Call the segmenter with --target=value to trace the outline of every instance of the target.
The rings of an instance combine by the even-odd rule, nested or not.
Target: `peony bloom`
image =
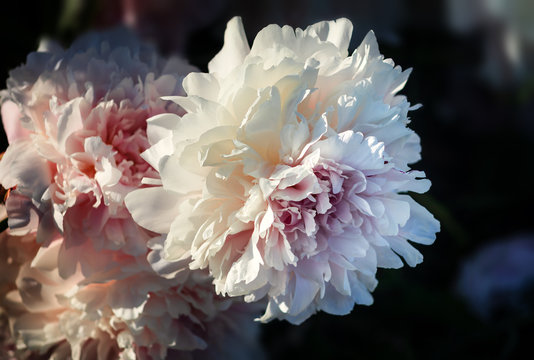
[[[60,272],[66,277],[74,273],[77,262],[81,263],[84,273],[89,274],[95,269],[101,270],[114,265],[108,261],[116,250],[130,256],[146,254],[146,243],[151,235],[137,226],[124,206],[124,197],[130,191],[141,186],[141,178],[157,176],[155,171],[138,155],[149,146],[146,131],[146,118],[165,112],[182,113],[178,106],[159,100],[162,94],[182,94],[181,79],[192,68],[179,59],[163,60],[151,47],[141,43],[126,30],[116,30],[105,33],[93,33],[79,39],[67,51],[52,43],[42,43],[40,49],[28,56],[27,63],[12,71],[2,98],[2,117],[10,144],[0,163],[0,182],[6,188],[13,188],[7,201],[9,224],[12,235],[22,235],[37,231],[37,241],[46,246],[61,234],[64,238],[60,260]],[[95,251],[109,252],[107,258],[96,258]]]
[[[124,204],[125,194],[144,185],[142,179],[157,178],[157,173],[139,154],[149,147],[146,118],[163,113],[183,114],[180,106],[160,100],[162,94],[182,94],[181,79],[190,68],[179,59],[163,60],[149,47],[140,43],[128,33],[119,30],[109,33],[87,35],[65,51],[50,44],[29,56],[27,64],[12,72],[3,99],[2,114],[10,145],[0,163],[0,180],[3,186],[11,189],[7,201],[9,229],[0,239],[0,291],[2,306],[6,311],[17,347],[21,352],[60,359],[120,359],[209,358],[213,352],[228,354],[230,358],[249,358],[247,351],[256,349],[257,326],[252,322],[258,305],[243,304],[242,299],[222,298],[214,293],[211,276],[206,271],[189,269],[186,262],[167,263],[161,256],[161,246],[157,238],[134,222]],[[13,343],[8,341],[0,345],[13,353]],[[227,348],[238,342],[242,347]]]
[[[174,358],[185,359],[208,358],[212,352],[230,354],[229,358],[247,358],[256,347],[257,325],[252,320],[258,307],[218,296],[214,293],[210,277],[203,271],[192,271],[180,264],[166,266],[173,278],[166,278],[155,273],[144,258],[117,258],[121,271],[115,272],[110,279],[101,278],[99,282],[89,282],[79,271],[66,279],[60,276],[57,261],[62,244],[61,240],[55,240],[47,247],[40,247],[32,235],[21,237],[8,236],[4,231],[0,244],[6,255],[0,259],[0,271],[15,275],[11,281],[2,280],[1,285],[11,287],[11,292],[2,295],[2,305],[6,307],[18,349],[32,350],[36,354],[47,354],[56,359],[155,359]],[[236,340],[243,346],[229,348]],[[151,256],[157,256],[157,245],[156,249]]]
[[[133,191],[126,196],[126,204],[134,219],[145,228],[164,235],[163,257],[169,261],[180,261],[191,256],[190,268],[209,268],[218,293],[233,296],[245,295],[248,302],[268,297],[267,309],[261,320],[280,318],[299,324],[319,309],[334,314],[347,314],[355,304],[371,304],[377,268],[398,268],[404,265],[399,255],[412,267],[421,262],[423,257],[408,241],[431,245],[440,226],[429,212],[410,198],[407,191],[426,192],[430,185],[423,172],[410,170],[409,164],[420,160],[419,138],[407,125],[410,105],[404,96],[396,95],[410,75],[379,54],[374,34],[370,32],[351,56],[346,56],[353,25],[346,19],[318,23],[303,30],[271,25],[260,31],[249,49],[240,18],[234,18],[228,23],[224,47],[209,64],[209,73],[190,73],[183,82],[187,96],[168,98],[186,109],[186,115],[164,114],[149,119],[148,130],[151,147],[141,155],[158,171],[161,180],[146,179],[155,186]]]

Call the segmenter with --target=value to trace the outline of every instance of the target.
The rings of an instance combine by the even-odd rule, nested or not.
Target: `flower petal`
[[[236,66],[240,65],[245,57],[250,51],[244,30],[241,18],[239,17],[234,17],[228,22],[224,37],[224,45],[221,51],[209,62],[208,66],[210,73],[223,77],[227,76]]]
[[[180,202],[178,194],[172,192],[166,191],[161,187],[154,187],[136,190],[129,193],[125,198],[125,203],[134,220],[140,225],[149,230],[160,233],[168,233],[176,212],[179,206]]]

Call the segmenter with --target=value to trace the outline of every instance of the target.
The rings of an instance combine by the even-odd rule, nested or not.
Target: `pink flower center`
[[[300,258],[313,255],[325,249],[326,243],[322,241],[331,235],[342,233],[344,228],[353,222],[353,216],[350,204],[345,197],[351,191],[361,191],[362,183],[365,188],[365,176],[358,171],[343,172],[338,166],[325,163],[316,166],[313,173],[319,186],[320,190],[309,190],[301,201],[278,199],[275,192],[271,198],[271,202],[275,215],[275,221],[274,225],[282,235],[287,239],[291,246],[291,250]],[[292,188],[300,189],[304,192],[303,180]]]
[[[117,123],[111,124],[111,128],[108,134],[108,139],[103,139],[107,144],[112,145],[116,153],[114,157],[118,168],[122,171],[123,175],[120,182],[126,185],[136,187],[140,185],[142,178],[153,168],[139,155],[150,146],[146,133],[146,115],[145,111],[133,114],[137,118],[123,118]]]
[[[131,108],[127,109],[115,109],[104,115],[104,118],[99,119],[95,135],[100,136],[105,143],[113,147],[115,163],[117,167],[123,174],[120,181],[124,185],[134,187],[138,187],[141,183],[141,179],[146,176],[151,177],[157,177],[157,172],[139,155],[150,146],[146,133],[146,119],[155,114],[147,109]]]

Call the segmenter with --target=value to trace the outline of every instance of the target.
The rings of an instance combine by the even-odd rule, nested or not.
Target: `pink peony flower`
[[[426,192],[430,185],[423,172],[411,170],[408,165],[420,159],[419,137],[407,127],[410,105],[404,96],[396,95],[410,75],[379,54],[374,34],[370,32],[352,55],[346,56],[353,25],[346,19],[315,24],[304,30],[271,25],[260,31],[249,49],[240,18],[234,18],[228,23],[224,47],[209,64],[209,73],[191,73],[184,79],[185,97],[168,97],[188,111],[186,115],[164,114],[151,118],[148,125],[151,147],[141,155],[160,173],[161,184],[128,193],[125,203],[136,221],[149,230],[164,234],[163,257],[172,262],[192,257],[191,268],[209,268],[218,293],[233,296],[245,295],[248,302],[268,297],[268,305],[261,321],[282,318],[298,324],[318,310],[340,315],[350,312],[354,304],[371,304],[377,267],[396,268],[403,266],[400,256],[412,267],[421,262],[423,257],[408,241],[431,245],[440,226],[430,213],[407,196],[406,191]]]
[[[46,247],[40,247],[32,235],[21,238],[7,235],[4,231],[0,244],[6,255],[0,263],[1,273],[16,273],[11,281],[1,283],[12,288],[6,296],[2,296],[18,348],[31,350],[36,354],[49,354],[57,359],[116,359],[164,359],[173,356],[182,359],[209,358],[209,354],[218,353],[232,354],[231,358],[246,358],[256,346],[258,325],[252,321],[258,307],[215,295],[212,288],[211,279],[205,271],[192,271],[180,264],[167,264],[168,278],[159,275],[154,272],[144,257],[133,258],[129,257],[116,258],[120,268],[92,283],[79,271],[66,279],[61,276],[57,266],[62,242],[59,238]],[[243,346],[231,348],[227,346],[237,341]],[[157,256],[157,243],[155,249],[153,256]]]
[[[17,346],[21,350],[58,359],[161,359],[173,356],[184,359],[208,357],[212,354],[223,353],[248,358],[247,351],[256,348],[257,327],[252,321],[258,307],[242,303],[241,299],[222,298],[214,293],[211,279],[206,271],[189,270],[186,262],[169,264],[161,258],[161,246],[151,233],[139,227],[132,219],[123,202],[125,195],[132,190],[144,186],[142,179],[154,182],[159,175],[139,154],[150,146],[148,139],[155,134],[146,131],[146,118],[165,112],[183,114],[181,107],[159,100],[161,94],[181,94],[181,77],[191,68],[178,59],[163,60],[151,48],[139,43],[128,33],[120,30],[109,33],[87,35],[65,52],[51,43],[30,55],[27,64],[13,71],[4,94],[3,115],[10,145],[0,163],[0,180],[3,186],[12,189],[7,200],[9,229],[0,240],[0,290]],[[227,348],[237,342],[243,347]]]
[[[141,43],[125,29],[86,35],[75,42],[67,51],[54,44],[43,42],[38,51],[29,55],[26,64],[12,71],[7,82],[9,88],[3,93],[2,116],[10,144],[0,164],[0,181],[5,188],[14,188],[6,203],[11,234],[21,235],[37,231],[37,241],[46,246],[62,234],[60,273],[66,277],[72,275],[79,261],[85,274],[111,267],[115,264],[94,258],[95,252],[119,251],[129,256],[146,255],[146,243],[151,235],[134,223],[123,202],[125,196],[128,192],[141,186],[142,177],[157,177],[157,173],[138,155],[149,146],[146,130],[146,118],[165,112],[184,113],[178,106],[160,100],[161,95],[182,94],[181,79],[192,68],[180,59],[163,60],[151,47]]]

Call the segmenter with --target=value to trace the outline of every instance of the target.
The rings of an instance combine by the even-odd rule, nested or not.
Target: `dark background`
[[[414,71],[403,92],[412,104],[421,103],[424,107],[411,113],[412,127],[421,137],[423,160],[413,167],[425,170],[433,184],[430,193],[415,197],[441,221],[442,228],[434,245],[419,248],[426,258],[417,268],[406,267],[400,270],[378,270],[379,285],[374,293],[375,303],[371,307],[356,306],[350,316],[338,317],[320,313],[299,326],[277,321],[262,326],[262,342],[269,359],[307,358],[312,359],[462,359],[472,354],[477,358],[496,359],[532,358],[534,292],[520,288],[527,307],[520,311],[504,304],[485,317],[479,317],[455,290],[463,263],[489,244],[518,236],[534,241],[533,203],[534,157],[533,145],[534,135],[534,5],[527,0],[501,1],[506,4],[501,12],[484,10],[485,1],[429,0],[320,1],[236,0],[172,1],[168,0],[56,1],[4,1],[0,19],[3,49],[0,59],[0,88],[4,87],[9,70],[23,63],[27,54],[37,48],[39,39],[44,35],[58,40],[66,46],[78,35],[87,30],[125,23],[134,28],[145,39],[155,41],[163,52],[181,54],[202,70],[207,70],[207,62],[221,49],[225,24],[233,15],[241,15],[250,41],[261,28],[270,23],[286,24],[303,28],[314,22],[345,16],[356,26],[350,51],[354,50],[368,30],[375,29],[382,53],[404,68],[414,67]],[[511,32],[521,52],[509,56],[505,39]],[[8,143],[2,133],[2,150]],[[463,3],[464,8],[453,7]]]

